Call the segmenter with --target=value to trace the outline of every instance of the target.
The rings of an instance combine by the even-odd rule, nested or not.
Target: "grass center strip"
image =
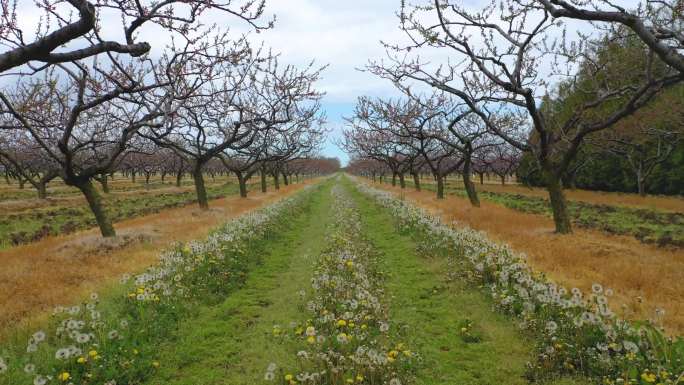
[[[299,341],[296,366],[282,367],[277,363],[271,363],[266,369],[263,380],[287,385],[306,384],[347,385],[352,384],[383,384],[398,385],[411,383],[412,373],[411,367],[418,358],[406,345],[396,338],[398,331],[389,318],[388,304],[384,287],[384,273],[380,270],[379,255],[362,235],[360,215],[347,191],[338,182],[330,192],[333,196],[332,215],[335,219],[328,231],[329,244],[321,255],[314,269],[310,289],[299,292],[301,309],[307,316],[307,320],[294,320],[286,326],[274,325],[273,330],[274,339],[287,343]]]

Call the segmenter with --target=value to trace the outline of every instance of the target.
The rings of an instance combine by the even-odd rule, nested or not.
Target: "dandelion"
[[[349,338],[347,334],[343,333],[341,333],[337,335],[337,341],[342,344],[343,344],[347,343]]]
[[[35,385],[44,385],[48,382],[47,378],[41,375],[39,375],[35,377],[33,383]]]
[[[55,358],[59,360],[65,360],[69,358],[70,356],[70,352],[68,348],[61,348],[57,350],[55,354]]]
[[[277,369],[277,365],[274,363],[269,363],[268,368],[267,366],[267,371],[269,372],[273,372]]]
[[[29,363],[24,366],[24,372],[28,374],[32,374],[35,372],[36,368],[37,367],[33,364]]]
[[[269,371],[265,373],[264,378],[267,381],[274,381],[275,377],[275,374],[273,372]]]
[[[625,350],[631,353],[637,353],[639,350],[638,346],[634,342],[627,340],[626,340],[622,342]]]
[[[118,331],[114,330],[110,331],[107,336],[109,338],[107,339],[113,340],[118,338],[119,336],[119,335]]]
[[[545,328],[546,330],[549,334],[553,334],[557,331],[558,327],[558,324],[554,321],[548,321]]]
[[[64,382],[68,381],[71,377],[71,375],[67,372],[66,371],[61,373],[56,377],[61,381]]]
[[[597,283],[593,283],[591,287],[593,293],[596,294],[601,294],[603,291],[603,286]]]
[[[2,358],[0,356],[0,375],[8,370],[8,366]]]
[[[76,341],[81,344],[84,344],[90,341],[90,337],[88,334],[82,333],[77,335]]]
[[[46,338],[46,333],[43,331],[38,331],[32,335],[32,339],[34,343],[38,343],[43,342]]]
[[[388,331],[389,329],[389,324],[385,322],[380,322],[379,330],[384,333]]]

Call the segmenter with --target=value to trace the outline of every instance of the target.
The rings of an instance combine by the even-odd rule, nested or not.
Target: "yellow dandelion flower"
[[[654,383],[656,380],[656,375],[652,373],[645,372],[641,374],[642,381],[643,380],[648,383]]]
[[[338,327],[343,327],[347,325],[347,322],[343,319],[339,319],[337,323]]]
[[[63,372],[59,374],[57,378],[61,381],[64,382],[68,381],[71,377],[69,373],[67,372]]]

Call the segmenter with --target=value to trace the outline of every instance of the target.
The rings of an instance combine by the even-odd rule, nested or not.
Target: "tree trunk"
[[[267,182],[266,171],[262,168],[260,172],[261,182],[261,189],[262,193],[266,193],[267,191]]]
[[[484,183],[484,173],[479,173],[480,183],[482,186]]]
[[[636,174],[637,188],[639,196],[644,197],[646,196],[645,185],[645,179],[641,170],[642,169],[638,169]]]
[[[194,168],[193,173],[193,178],[195,186],[197,198],[200,209],[204,210],[208,210],[209,206],[208,205],[208,200],[203,175],[200,164]]]
[[[151,177],[151,173],[146,173],[145,176],[145,184],[148,185],[149,185],[150,177]]]
[[[403,172],[399,174],[400,185],[401,189],[404,189],[406,187],[405,183],[405,179],[404,174]]]
[[[132,183],[135,183],[136,181],[136,172],[134,171],[131,172]]]
[[[11,182],[8,174],[6,172],[4,175],[5,180],[7,185],[11,185]]]
[[[570,220],[560,178],[547,171],[546,174],[547,190],[549,194],[550,202],[554,220],[556,232],[560,234],[568,234],[572,232],[572,229]]]
[[[18,178],[19,185],[19,189],[23,190],[25,186],[25,181],[20,175]]]
[[[162,172],[161,175],[161,183],[163,184],[165,181],[166,172]]]
[[[414,183],[416,191],[421,191],[420,178],[417,172],[412,174],[413,175]]]
[[[237,180],[238,178],[239,188],[241,198],[247,198],[247,192],[246,179],[242,172],[236,172]]]
[[[39,200],[40,199],[46,199],[47,197],[47,183],[40,181],[38,182],[37,182],[35,187],[36,187]]]
[[[376,181],[376,174],[374,171],[372,174],[372,182],[375,183]]]
[[[276,172],[272,175],[274,179],[274,186],[276,190],[279,190],[280,188],[280,181],[279,174],[280,173]]]
[[[101,186],[104,193],[109,193],[110,191],[108,183],[108,176],[103,174],[99,180]]]
[[[444,199],[444,180],[442,176],[440,175],[435,175],[437,184],[437,199]]]
[[[393,172],[392,177],[392,186],[395,187],[396,185],[396,181],[397,173]]]
[[[76,187],[84,194],[89,206],[95,217],[102,235],[104,237],[114,237],[116,234],[111,221],[105,212],[100,194],[97,191],[90,180],[85,181],[87,182],[77,184]]]
[[[183,172],[178,172],[176,175],[176,185],[177,187],[181,187],[181,181],[183,177]]]
[[[475,186],[471,179],[471,161],[467,155],[464,162],[462,176],[465,189],[470,202],[472,206],[476,207],[480,207],[480,202],[476,191]]]
[[[282,173],[284,185],[287,186],[289,185],[289,178],[287,174],[283,173]]]

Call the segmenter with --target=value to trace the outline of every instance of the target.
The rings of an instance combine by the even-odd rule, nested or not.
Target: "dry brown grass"
[[[679,196],[649,195],[643,198],[637,194],[629,193],[606,192],[577,189],[574,190],[566,189],[565,192],[567,199],[595,204],[600,204],[624,206],[629,207],[650,209],[664,211],[684,213],[684,198]],[[548,193],[544,188],[528,187],[517,184],[513,184],[507,183],[504,187],[494,181],[485,181],[485,184],[478,184],[479,180],[475,179],[477,191],[485,191],[497,193],[507,193],[538,197],[548,199]],[[450,179],[447,185],[454,186],[462,186],[462,182]]]
[[[160,250],[177,241],[184,241],[204,237],[213,228],[230,218],[270,203],[303,187],[306,183],[282,186],[279,192],[260,193],[254,192],[246,200],[236,196],[210,201],[210,211],[202,212],[193,205],[180,208],[166,209],[159,213],[123,221],[115,225],[119,235],[118,239],[103,241],[95,229],[62,236],[49,237],[37,242],[0,251],[0,260],[3,267],[0,272],[0,331],[11,325],[31,323],[40,314],[56,305],[73,303],[90,292],[111,284],[124,273],[139,271],[155,262]]]
[[[614,289],[617,296],[612,300],[623,307],[618,310],[627,319],[644,319],[653,317],[656,308],[665,309],[664,326],[672,333],[684,334],[684,252],[664,249],[641,243],[632,237],[611,235],[596,231],[577,229],[571,235],[560,235],[553,233],[553,221],[545,216],[519,212],[484,200],[481,208],[473,208],[466,199],[450,196],[443,200],[437,200],[432,191],[418,192],[408,188],[403,190],[386,185],[375,184],[374,187],[381,187],[396,193],[442,217],[446,221],[457,221],[487,233],[493,240],[508,243],[515,250],[527,254],[530,265],[538,271],[544,272],[553,280],[568,286],[589,290],[592,283],[598,282]]]

